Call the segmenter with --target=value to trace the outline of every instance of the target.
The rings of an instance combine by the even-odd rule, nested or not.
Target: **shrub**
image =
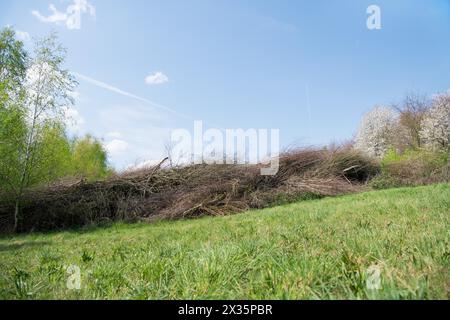
[[[373,187],[378,189],[383,188],[421,185],[434,183],[449,182],[449,155],[445,152],[435,152],[427,150],[408,150],[403,153],[399,153],[391,149],[381,160],[381,172],[379,176],[374,179],[371,183]]]

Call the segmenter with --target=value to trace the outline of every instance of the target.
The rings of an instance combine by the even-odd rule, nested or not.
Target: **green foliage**
[[[28,131],[25,119],[25,110],[21,107],[20,103],[22,96],[21,84],[25,77],[26,69],[26,53],[23,48],[23,44],[19,41],[15,40],[15,34],[13,30],[8,27],[0,31],[0,193],[8,192],[15,192],[19,183],[20,169],[23,160],[22,156]]]
[[[409,149],[402,153],[396,151],[392,149],[381,159],[381,174],[370,183],[374,188],[378,189],[394,187],[409,186],[449,181],[449,155],[445,152],[424,150],[422,149]]]
[[[15,31],[8,27],[0,31],[0,92],[7,93],[13,91],[17,91],[17,89],[21,87],[22,82],[25,77],[26,71],[27,55],[23,47],[23,43],[15,39]]]
[[[45,183],[50,183],[60,178],[70,176],[72,173],[72,154],[71,145],[64,128],[59,122],[55,123],[47,123],[42,130],[40,141],[38,141],[41,152],[37,154],[37,158],[35,161],[34,180],[29,184],[33,185]]]
[[[380,191],[335,198],[308,201],[225,217],[213,217],[194,220],[161,222],[153,224],[117,224],[109,227],[58,233],[28,235],[0,239],[0,299],[256,299],[448,299],[448,272],[449,264],[448,243],[450,216],[450,184]],[[75,264],[81,269],[81,290],[69,290],[66,286],[68,275],[65,268]],[[365,285],[373,265],[381,270],[381,289],[370,289]]]
[[[25,146],[25,142],[27,131],[27,127],[25,121],[24,111],[16,106],[9,106],[7,109],[4,105],[0,104],[0,191],[14,192],[19,183],[21,159]]]
[[[402,153],[397,152],[391,149],[385,156],[382,160],[381,163],[382,168],[386,168],[393,164],[399,163],[403,163],[411,161],[422,161],[426,164],[428,169],[432,170],[437,167],[439,167],[447,164],[449,155],[444,152],[434,152],[426,150],[410,149]]]
[[[88,134],[85,138],[75,141],[73,149],[73,173],[76,175],[80,175],[90,180],[95,180],[107,177],[112,171],[108,168],[107,159],[107,154],[101,142]]]

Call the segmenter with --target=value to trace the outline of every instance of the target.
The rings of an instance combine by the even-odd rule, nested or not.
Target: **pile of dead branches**
[[[309,195],[318,197],[340,195],[359,191],[363,189],[366,182],[377,173],[379,167],[370,160],[351,149],[321,150],[306,149],[289,152],[281,155],[279,172],[274,176],[264,176],[260,174],[261,165],[195,165],[172,168],[163,168],[161,163],[157,166],[114,176],[104,181],[88,182],[82,179],[55,183],[49,186],[34,188],[27,191],[22,204],[19,228],[20,232],[57,230],[114,221],[126,221],[192,218],[207,215],[217,216],[231,214],[244,211],[250,208],[262,208],[281,201],[292,201]],[[14,205],[5,199],[0,202],[0,228],[4,233],[11,228]]]

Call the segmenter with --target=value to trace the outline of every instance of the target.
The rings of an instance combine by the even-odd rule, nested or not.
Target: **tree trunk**
[[[21,199],[17,198],[15,203],[14,220],[14,225],[13,232],[16,233],[18,229],[19,212],[20,208],[20,200]]]

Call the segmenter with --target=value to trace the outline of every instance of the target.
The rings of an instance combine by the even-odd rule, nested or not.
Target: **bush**
[[[449,182],[449,155],[445,152],[436,152],[425,150],[408,150],[403,153],[399,153],[391,149],[381,160],[381,172],[379,176],[374,179],[371,183],[373,187],[378,189],[382,188],[423,185],[434,183]]]

